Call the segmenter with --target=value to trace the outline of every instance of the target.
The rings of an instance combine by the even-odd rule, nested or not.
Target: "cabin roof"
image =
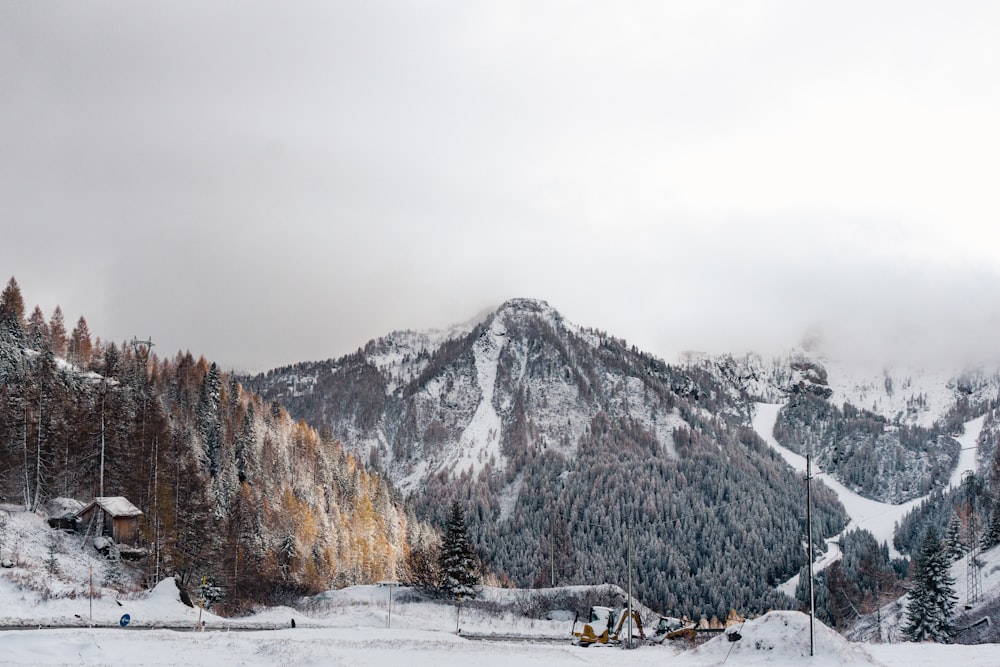
[[[93,501],[77,512],[76,516],[80,516],[94,506],[99,506],[105,511],[113,517],[119,517],[140,516],[144,513],[124,497],[118,496],[114,497],[95,497]]]

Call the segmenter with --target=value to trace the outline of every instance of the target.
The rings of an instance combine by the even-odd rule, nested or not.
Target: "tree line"
[[[436,530],[416,518],[384,475],[371,470],[345,449],[329,430],[318,430],[292,418],[278,403],[267,403],[213,363],[185,352],[161,359],[146,346],[92,340],[83,317],[67,336],[59,307],[47,322],[38,307],[26,318],[23,296],[13,277],[0,296],[0,498],[36,511],[53,497],[72,497],[87,501],[100,493],[125,496],[144,512],[143,538],[150,554],[142,561],[147,584],[172,574],[187,583],[208,576],[220,583],[232,608],[357,583],[409,577],[411,546],[435,541]]]

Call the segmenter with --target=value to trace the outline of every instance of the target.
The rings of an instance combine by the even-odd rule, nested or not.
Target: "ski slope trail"
[[[871,532],[878,542],[887,542],[891,558],[902,555],[893,546],[893,536],[896,524],[908,512],[923,501],[927,496],[920,497],[898,505],[889,504],[863,497],[847,487],[831,475],[822,471],[817,465],[812,464],[813,478],[821,480],[837,494],[849,518],[849,523],[842,533],[827,540],[828,550],[816,559],[815,570],[822,570],[840,558],[841,554],[838,544],[841,535],[856,528],[864,528]],[[778,444],[772,433],[782,404],[757,403],[752,425],[757,434],[784,458],[793,469],[804,474],[806,470],[806,458]],[[949,481],[951,486],[958,486],[965,470],[976,470],[976,444],[983,426],[984,416],[965,423],[965,433],[958,440],[962,448],[958,464]],[[792,595],[798,582],[798,574],[790,580],[779,586],[780,590]]]

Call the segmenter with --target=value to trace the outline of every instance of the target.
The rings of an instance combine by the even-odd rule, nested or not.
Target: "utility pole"
[[[387,628],[391,628],[392,601],[393,593],[393,588],[400,585],[400,581],[382,581],[378,582],[378,586],[388,587],[389,591],[388,600],[388,605]]]
[[[140,358],[143,363],[144,372],[148,370],[148,361],[151,350],[151,348],[155,345],[150,338],[146,340],[140,340],[133,336],[132,346],[135,351],[137,359],[136,369],[137,375],[140,369],[138,363]]]
[[[555,578],[554,555],[554,532],[552,528],[552,521],[550,518],[550,587],[555,588]]]
[[[807,551],[809,586],[810,610],[810,656],[814,656],[814,620],[815,616],[813,564],[811,508],[811,456],[807,454],[806,459],[807,466],[806,477],[807,503]]]
[[[101,402],[101,410],[100,463],[99,492],[99,497],[105,497],[104,488],[105,456],[105,401],[107,389],[107,384],[105,379],[102,387]]]
[[[629,518],[626,519],[627,541],[627,568],[628,602],[628,648],[632,648],[633,623],[632,588],[632,556],[631,533],[631,524]]]

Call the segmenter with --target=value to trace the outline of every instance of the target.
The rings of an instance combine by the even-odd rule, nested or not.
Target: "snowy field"
[[[316,665],[349,666],[404,665],[411,667],[438,667],[442,665],[557,667],[564,665],[638,666],[671,664],[681,667],[711,665],[808,665],[830,667],[842,665],[931,666],[958,664],[977,666],[999,664],[996,646],[957,646],[922,644],[852,644],[827,627],[817,624],[815,657],[809,657],[808,618],[798,612],[773,612],[743,625],[739,642],[730,642],[722,635],[697,648],[675,643],[664,646],[646,645],[630,651],[614,647],[581,648],[571,645],[568,638],[562,643],[494,641],[474,641],[443,631],[360,628],[305,628],[247,632],[223,631],[198,633],[163,630],[117,629],[25,630],[0,632],[0,665]]]
[[[578,647],[571,644],[571,620],[538,620],[516,612],[519,603],[538,593],[485,587],[482,598],[512,610],[503,612],[465,607],[459,618],[453,605],[416,600],[396,589],[390,619],[388,587],[358,586],[317,595],[295,609],[287,607],[269,608],[246,618],[228,619],[204,612],[205,632],[194,632],[200,612],[183,604],[176,584],[168,578],[149,592],[120,593],[99,584],[93,606],[93,629],[90,624],[89,575],[93,565],[96,581],[109,575],[105,564],[80,547],[73,535],[62,535],[57,550],[47,546],[51,532],[39,516],[25,512],[9,512],[7,537],[14,538],[16,567],[0,569],[0,625],[21,627],[0,630],[0,665],[314,665],[438,667],[442,665],[557,667],[564,665],[636,666],[669,664],[683,666],[720,665],[901,665],[999,665],[997,647],[853,643],[818,622],[816,629],[816,656],[809,658],[808,617],[797,612],[774,612],[736,627],[743,637],[735,643],[720,635],[698,647],[681,641],[626,650],[615,647]],[[1000,586],[1000,552],[986,554],[984,590]],[[58,560],[57,575],[46,570],[45,559]],[[124,628],[117,623],[127,613],[131,622]],[[73,627],[32,629],[42,625],[61,625]],[[473,639],[471,635],[492,635],[491,640]],[[652,611],[642,608],[642,616],[649,621]]]
[[[22,628],[0,630],[0,665],[342,665],[346,666],[401,665],[412,667],[451,665],[554,667],[591,664],[605,667],[657,665],[872,665],[1000,665],[996,646],[955,646],[853,643],[817,622],[815,657],[809,657],[808,617],[798,612],[774,612],[734,627],[743,637],[732,643],[723,634],[698,647],[682,641],[643,645],[634,650],[609,647],[580,648],[571,644],[572,621],[537,620],[512,611],[500,612],[465,607],[457,617],[455,605],[409,600],[405,590],[396,590],[390,619],[388,587],[356,586],[315,596],[298,608],[269,608],[247,618],[228,619],[204,612],[205,632],[195,632],[199,611],[183,604],[173,579],[164,580],[151,591],[119,595],[100,587],[101,597],[93,601],[94,628],[88,627],[90,599],[69,581],[89,575],[88,554],[78,549],[60,554],[60,576],[47,576],[25,560],[18,567],[0,570],[0,624]],[[18,530],[21,547],[38,551],[40,517],[23,512],[11,514],[11,522]],[[533,592],[485,587],[482,598],[514,609]],[[1000,585],[1000,551],[986,553],[984,591]],[[76,627],[27,629],[32,626],[58,624]],[[132,623],[119,628],[118,620],[127,612]],[[474,639],[469,635],[493,635],[491,640]],[[642,608],[642,616],[648,619],[652,611]]]

